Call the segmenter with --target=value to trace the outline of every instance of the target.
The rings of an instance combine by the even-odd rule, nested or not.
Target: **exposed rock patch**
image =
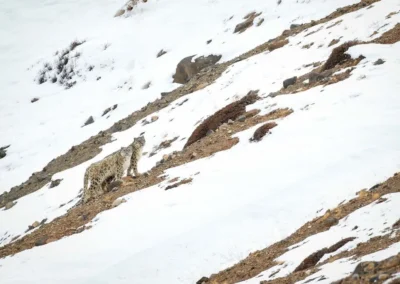
[[[187,83],[195,75],[200,71],[205,68],[213,65],[217,63],[221,59],[222,55],[215,55],[203,56],[196,58],[193,63],[192,60],[195,55],[192,55],[181,60],[177,65],[176,72],[173,76],[173,82],[183,84]]]
[[[259,96],[257,95],[258,91],[250,91],[247,95],[240,100],[236,102],[230,104],[221,109],[201,123],[192,133],[184,147],[185,148],[206,136],[209,131],[214,131],[220,126],[224,123],[226,123],[230,120],[234,120],[246,112],[246,106],[255,102],[259,99]]]

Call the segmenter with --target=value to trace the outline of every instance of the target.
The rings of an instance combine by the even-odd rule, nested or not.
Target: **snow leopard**
[[[132,153],[130,163],[130,165],[128,169],[128,175],[131,175],[132,171],[133,171],[136,177],[140,176],[141,174],[138,172],[137,167],[139,160],[140,159],[142,155],[142,151],[144,146],[146,142],[144,137],[142,136],[135,138],[132,144],[130,145],[132,149]]]
[[[101,195],[106,192],[104,185],[109,179],[116,180],[121,180],[130,165],[133,151],[133,147],[131,145],[127,147],[123,147],[118,151],[108,156],[102,160],[98,162],[91,164],[86,170],[84,177],[83,202],[84,203]]]

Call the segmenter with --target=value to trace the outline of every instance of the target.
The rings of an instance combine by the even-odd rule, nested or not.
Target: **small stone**
[[[356,226],[351,230],[354,230],[358,229],[358,226]]]
[[[382,280],[386,280],[391,276],[389,274],[383,273],[384,274],[379,274],[378,279],[382,281]]]
[[[191,159],[196,158],[197,157],[197,153],[195,152],[194,151],[191,155]]]
[[[230,119],[228,121],[229,126],[230,125],[234,124],[234,121]]]
[[[2,149],[0,149],[0,159],[4,158],[6,155],[6,151]]]
[[[112,208],[114,208],[120,205],[121,205],[121,204],[126,202],[126,199],[122,198],[123,199],[118,199],[114,200],[114,202],[112,204]]]
[[[339,220],[334,217],[329,217],[324,221],[324,225],[330,227],[336,224],[337,224],[338,221]]]
[[[373,64],[374,65],[381,65],[385,63],[385,61],[381,59],[376,60]]]
[[[242,122],[244,122],[246,120],[246,116],[244,115],[240,115],[237,119],[237,121]]]
[[[273,98],[277,96],[278,94],[279,96],[279,92],[273,92],[269,93],[270,94],[266,97],[270,97]]]
[[[206,136],[212,135],[214,132],[213,130],[209,129],[206,134]]]
[[[114,17],[118,17],[124,14],[125,12],[125,10],[121,9],[119,10],[118,10],[114,16]]]
[[[158,120],[160,118],[157,116],[152,116],[151,118],[151,122],[154,122]]]
[[[146,171],[143,175],[144,177],[148,177],[150,174],[147,172]]]
[[[158,58],[162,56],[168,52],[162,49],[158,52],[157,57]]]
[[[56,187],[61,183],[62,179],[57,179],[52,181],[51,182],[49,188],[53,188]]]
[[[14,206],[15,206],[16,202],[11,201],[9,202],[5,205],[5,210],[9,210],[10,209]]]
[[[163,162],[168,161],[169,157],[169,155],[168,154],[164,154],[163,157],[163,161],[165,161]]]
[[[206,42],[208,44],[209,44],[213,41],[211,39]]]
[[[209,278],[207,277],[203,277],[197,281],[196,284],[206,284],[209,280]]]
[[[90,116],[86,121],[83,126],[83,127],[88,125],[94,123],[94,120],[92,116]]]
[[[290,86],[295,84],[297,80],[297,77],[295,76],[293,77],[292,77],[283,81],[283,86],[285,89]]]
[[[40,98],[36,98],[36,97],[32,99],[31,102],[32,103],[34,103],[38,101],[39,99]]]
[[[146,84],[142,86],[142,89],[148,89],[151,85],[151,81],[147,82]]]
[[[290,27],[291,31],[292,30],[297,28],[301,25],[297,24],[291,24]]]
[[[35,246],[41,246],[46,244],[48,237],[46,236],[44,236],[40,238],[35,242]]]
[[[101,79],[101,76],[100,76],[95,79],[98,81]]]

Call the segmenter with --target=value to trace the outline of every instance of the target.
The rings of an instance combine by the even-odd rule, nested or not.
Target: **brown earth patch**
[[[325,71],[334,68],[335,66],[340,64],[351,58],[350,55],[346,54],[349,48],[355,45],[359,44],[359,42],[355,41],[351,41],[343,44],[333,49],[330,56],[329,57],[323,66],[322,65],[321,71]]]
[[[393,28],[388,31],[384,33],[379,37],[371,41],[372,43],[387,44],[393,44],[399,41],[400,41],[400,25],[398,22]]]
[[[281,241],[277,242],[266,248],[252,253],[246,258],[233,266],[210,276],[207,284],[226,284],[235,283],[249,279],[270,268],[278,264],[276,261],[277,258],[287,252],[289,247],[297,244],[311,236],[327,230],[332,226],[338,223],[339,220],[344,218],[356,210],[378,200],[383,196],[391,193],[400,192],[400,174],[396,174],[383,183],[375,186],[368,190],[364,190],[361,194],[345,203],[341,204],[335,208],[327,211],[324,215],[306,223],[294,233]],[[386,247],[392,243],[399,241],[400,235],[388,242],[389,237],[384,237],[377,239],[372,239],[365,243],[365,245],[360,244],[353,250],[349,252],[342,252],[326,261],[331,261],[341,257],[356,255],[381,249]],[[280,284],[285,283],[290,284],[301,280],[316,272],[320,265],[305,271],[292,272],[289,276],[267,281],[263,281],[260,283],[273,283]]]
[[[184,147],[185,148],[206,136],[210,132],[215,130],[224,123],[228,122],[230,120],[234,120],[246,112],[246,106],[254,103],[260,98],[258,95],[258,90],[256,91],[251,91],[244,97],[238,101],[230,104],[219,110],[214,114],[209,117],[200,124],[192,133]]]

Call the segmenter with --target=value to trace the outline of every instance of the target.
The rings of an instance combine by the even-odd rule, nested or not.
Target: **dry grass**
[[[230,104],[221,109],[214,114],[209,117],[198,126],[192,133],[184,147],[185,148],[198,141],[207,135],[210,131],[214,131],[220,126],[230,120],[234,120],[246,112],[246,106],[253,103],[259,99],[259,96],[257,95],[258,91],[250,91],[247,95],[240,100],[236,102]]]
[[[328,59],[322,67],[321,71],[323,71],[328,70],[333,68],[337,65],[342,63],[347,60],[351,58],[350,55],[346,54],[347,50],[351,47],[360,43],[356,41],[349,41],[333,49]]]

